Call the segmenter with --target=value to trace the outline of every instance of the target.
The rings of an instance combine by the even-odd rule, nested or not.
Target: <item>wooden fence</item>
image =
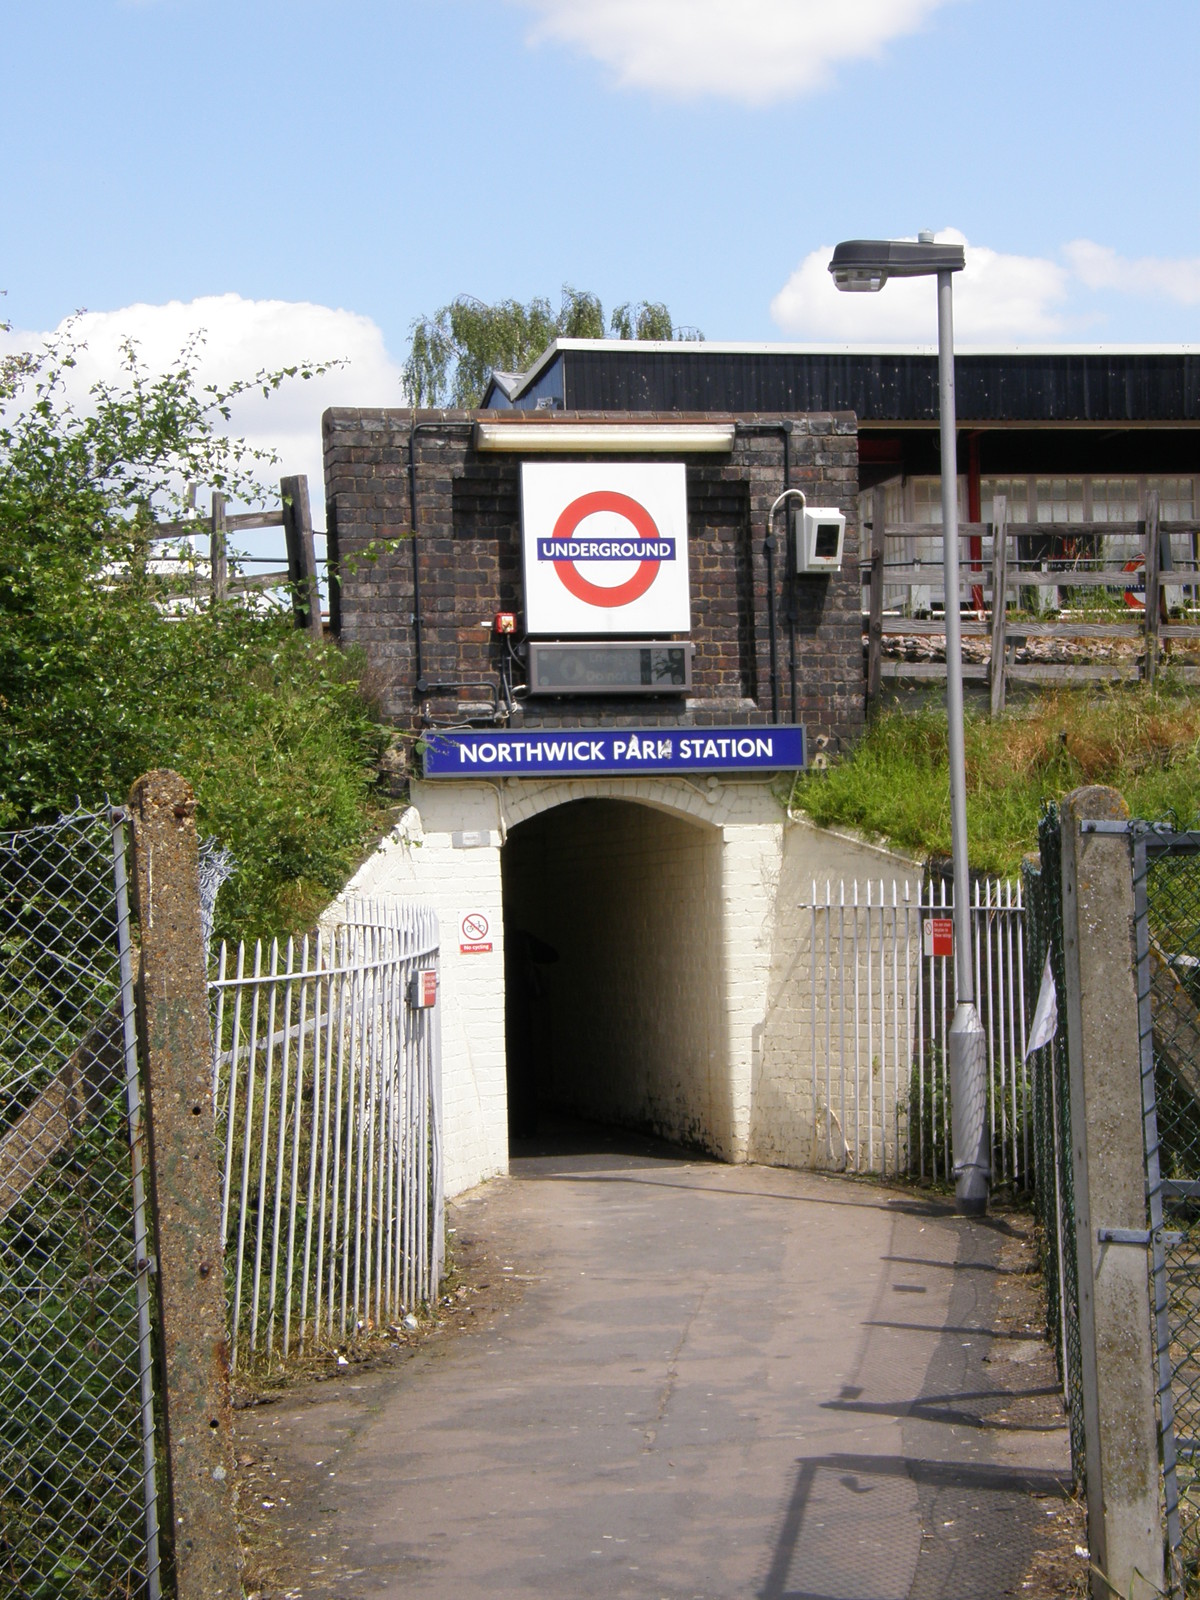
[[[960,522],[960,603],[963,639],[990,640],[988,661],[964,662],[963,678],[988,681],[993,714],[1003,709],[1009,682],[1064,683],[1143,680],[1153,682],[1170,641],[1200,641],[1200,521],[1159,521],[1157,493],[1149,492],[1145,517],[1137,522],[1009,523],[1004,496],[996,496],[992,523]],[[889,659],[884,646],[887,638],[945,638],[944,617],[910,615],[884,610],[885,589],[945,591],[941,558],[922,560],[910,553],[914,541],[942,540],[940,525],[884,522],[884,491],[877,488],[863,535],[869,553],[862,562],[868,710],[879,704],[883,679],[944,678],[946,661]],[[1112,591],[1121,596],[1144,585],[1144,606],[1124,602],[1124,616],[1080,615],[1065,607],[1054,617],[1021,615],[1021,611],[1042,611],[1040,605],[1018,606],[1022,593],[1031,600],[1046,590]],[[1075,654],[1085,654],[1091,642],[1136,641],[1127,662],[1016,662],[1015,643],[1040,639],[1070,643]],[[1140,551],[1140,566],[1126,559],[1119,567],[1104,555],[1104,542],[1117,540]],[[1168,613],[1167,590],[1182,587],[1190,602],[1179,617]],[[1182,677],[1200,679],[1200,657],[1197,664],[1175,664]],[[990,544],[990,560],[984,556],[984,541]],[[1065,554],[1068,539],[1075,551]]]
[[[195,597],[198,590],[205,590],[213,603],[220,603],[233,594],[289,588],[296,626],[321,636],[322,617],[307,476],[302,475],[280,478],[280,507],[274,510],[229,514],[226,495],[214,489],[207,524],[201,516],[156,524],[152,532],[156,544],[208,535],[207,581],[202,564],[186,583],[174,584],[168,574],[167,591],[175,597]],[[285,539],[287,568],[252,573],[230,572],[228,541],[233,532],[282,527]]]

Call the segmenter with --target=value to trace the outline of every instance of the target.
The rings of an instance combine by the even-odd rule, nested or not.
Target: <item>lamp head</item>
[[[837,266],[831,263],[830,270],[833,275],[836,287],[844,292],[877,292],[882,289],[887,280],[887,271],[880,269]]]
[[[915,277],[962,270],[965,265],[965,253],[961,245],[934,243],[929,235],[924,235],[916,241],[860,240],[845,241],[836,246],[828,268],[838,289],[850,292],[878,292],[891,277]]]

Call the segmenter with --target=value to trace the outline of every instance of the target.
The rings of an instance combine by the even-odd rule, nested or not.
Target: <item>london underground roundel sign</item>
[[[631,635],[660,632],[685,633],[690,630],[685,472],[682,463],[621,464],[524,463],[522,467],[522,533],[527,630],[540,635]]]

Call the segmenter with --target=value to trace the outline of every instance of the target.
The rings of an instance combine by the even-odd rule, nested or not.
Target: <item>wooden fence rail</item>
[[[295,624],[319,637],[322,632],[322,619],[308,484],[305,474],[280,478],[280,506],[274,510],[229,514],[226,494],[213,489],[209,519],[198,517],[156,524],[152,533],[156,542],[192,538],[207,531],[209,547],[208,588],[213,604],[220,603],[233,594],[289,587]],[[282,527],[286,548],[287,568],[230,576],[227,544],[231,533],[243,531]],[[171,592],[194,594],[194,587]]]
[[[1200,521],[1160,521],[1157,492],[1149,492],[1145,517],[1137,522],[1009,523],[1005,498],[996,496],[992,523],[959,523],[959,539],[970,541],[961,556],[959,604],[976,612],[962,617],[962,637],[990,639],[989,663],[965,663],[963,677],[988,681],[993,715],[1004,709],[1009,681],[1051,682],[1122,681],[1133,675],[1152,683],[1161,664],[1164,641],[1200,640],[1200,623],[1168,620],[1167,586],[1189,588],[1200,598]],[[945,637],[944,618],[885,613],[885,588],[945,590],[941,558],[923,560],[908,549],[889,561],[888,549],[915,539],[942,540],[940,525],[884,521],[882,489],[875,489],[861,575],[865,591],[866,689],[868,711],[878,706],[884,677],[930,679],[945,676],[945,661],[892,661],[884,656],[884,641],[890,637]],[[1072,589],[1127,591],[1144,583],[1145,606],[1130,609],[1124,618],[1081,620],[1070,617],[1023,619],[1010,616],[1009,608],[1023,590]],[[1015,640],[1138,641],[1143,645],[1132,670],[1118,663],[1014,662]],[[1104,540],[1118,539],[1140,551],[1140,568],[1129,562],[1116,566],[1093,554],[1028,556],[1031,542],[1067,540],[1100,551]],[[1188,557],[1180,562],[1171,542],[1181,536],[1188,537]],[[979,557],[984,537],[992,541],[990,570]],[[1186,676],[1200,675],[1200,666],[1183,667]]]

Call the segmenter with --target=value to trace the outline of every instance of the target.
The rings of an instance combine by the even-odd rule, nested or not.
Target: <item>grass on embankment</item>
[[[1171,817],[1181,826],[1194,825],[1200,805],[1200,694],[1168,684],[1151,692],[1141,688],[1049,693],[994,720],[968,713],[965,741],[971,867],[1004,876],[1016,872],[1023,854],[1036,846],[1037,820],[1044,805],[1083,784],[1106,784],[1121,790],[1133,814],[1153,819]],[[797,781],[790,803],[823,826],[853,826],[923,858],[951,852],[945,710],[889,711],[879,714],[853,752],[824,771],[808,772]]]

